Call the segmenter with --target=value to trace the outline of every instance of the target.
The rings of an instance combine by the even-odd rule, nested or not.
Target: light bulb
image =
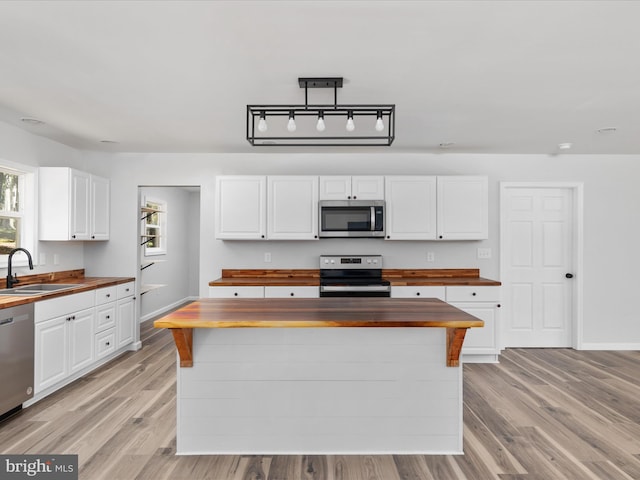
[[[258,130],[261,132],[266,132],[267,130],[267,124],[264,113],[263,112],[260,116],[260,118],[258,124]]]
[[[355,125],[353,119],[353,114],[350,112],[348,115],[348,117],[346,125],[346,130],[350,132],[354,131],[355,129]]]
[[[318,116],[318,120],[316,126],[317,131],[321,132],[325,131],[326,128],[324,120],[324,116],[323,112],[320,112]]]
[[[290,113],[288,122],[287,126],[287,130],[290,132],[295,132],[297,127],[295,122],[294,115],[293,113]]]
[[[385,126],[383,121],[381,112],[378,112],[377,121],[376,119],[375,127],[376,131],[378,131],[380,132],[384,130]]]

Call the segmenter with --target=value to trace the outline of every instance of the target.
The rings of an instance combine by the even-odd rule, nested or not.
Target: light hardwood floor
[[[175,456],[175,353],[171,335],[165,330],[154,330],[148,321],[142,327],[143,349],[128,353],[0,424],[0,453],[79,453],[80,478],[84,480],[180,479],[243,480],[431,480],[465,479],[474,480],[640,479],[640,352],[581,352],[563,349],[510,349],[505,352],[499,365],[479,364],[464,366],[464,456],[416,456],[412,455],[352,456]]]

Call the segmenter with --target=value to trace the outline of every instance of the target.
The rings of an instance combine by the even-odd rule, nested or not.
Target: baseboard
[[[629,351],[636,351],[640,350],[640,343],[589,343],[583,342],[578,350],[606,350]]]
[[[140,323],[142,323],[154,319],[159,316],[163,315],[164,313],[168,312],[177,308],[185,303],[196,300],[200,297],[186,297],[182,299],[171,304],[161,308],[155,311],[140,317]]]

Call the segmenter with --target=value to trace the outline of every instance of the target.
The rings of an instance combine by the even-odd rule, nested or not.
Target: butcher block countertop
[[[478,269],[383,269],[382,273],[383,279],[390,281],[392,286],[500,286],[501,282],[480,277]],[[319,269],[290,269],[272,270],[248,269],[242,270],[222,269],[222,278],[209,282],[209,286],[319,286],[320,280]]]
[[[431,298],[413,299],[336,297],[329,298],[281,299],[201,299],[185,306],[155,321],[154,327],[171,329],[180,357],[181,367],[193,367],[193,328],[285,328],[364,327],[447,328],[447,366],[458,366],[460,353],[467,328],[484,327],[483,321],[440,300]]]
[[[74,284],[73,288],[26,296],[0,296],[0,308],[6,308],[35,302],[40,300],[49,299],[115,285],[135,281],[134,277],[84,277],[84,269],[72,270],[40,274],[20,276],[18,286],[41,283],[52,284]],[[3,281],[0,284],[0,288],[5,288],[7,282]]]

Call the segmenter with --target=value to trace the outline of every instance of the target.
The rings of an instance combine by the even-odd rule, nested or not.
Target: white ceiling
[[[444,152],[438,144],[452,142],[446,153],[558,153],[558,143],[572,142],[570,153],[640,154],[640,1],[312,1],[0,1],[0,120],[78,148],[95,150],[155,152],[274,152],[273,147],[251,147],[245,139],[246,104],[304,103],[304,91],[296,84],[299,76],[344,76],[346,84],[338,93],[338,103],[395,103],[397,107],[396,142],[390,147],[367,147],[376,152]],[[36,127],[23,123],[20,117],[34,117],[47,123]],[[617,127],[616,133],[596,133],[599,128]],[[297,147],[281,151],[312,151]],[[342,151],[356,151],[356,147],[342,147]]]

